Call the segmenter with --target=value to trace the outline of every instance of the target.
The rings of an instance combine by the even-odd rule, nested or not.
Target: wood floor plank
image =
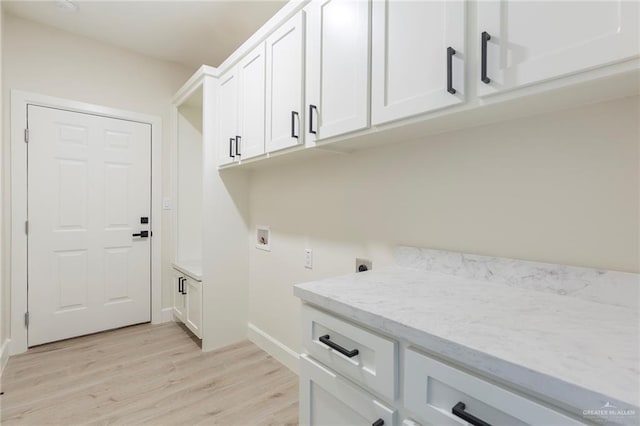
[[[2,425],[41,425],[128,424],[180,425],[201,424],[232,425],[297,425],[298,377],[250,342],[244,341],[213,352],[203,353],[194,339],[175,323],[159,325],[144,324],[36,347],[19,356],[11,357],[2,377],[2,389],[5,393],[0,399]]]

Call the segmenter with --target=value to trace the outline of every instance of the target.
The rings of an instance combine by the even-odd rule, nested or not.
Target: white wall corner
[[[257,327],[251,323],[248,323],[248,339],[296,374],[299,374],[299,354],[281,342]]]
[[[167,308],[163,308],[161,312],[161,323],[164,323],[171,322],[175,321],[173,314],[173,308],[169,307]]]

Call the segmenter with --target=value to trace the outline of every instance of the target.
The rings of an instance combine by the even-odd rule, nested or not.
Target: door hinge
[[[26,221],[25,222],[25,233],[28,237],[29,231],[29,224],[28,220]]]
[[[27,127],[24,131],[24,142],[27,143],[29,142],[29,130]]]
[[[26,312],[24,316],[25,327],[28,327],[29,325],[29,312]]]

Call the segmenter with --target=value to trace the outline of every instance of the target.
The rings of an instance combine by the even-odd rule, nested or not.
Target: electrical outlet
[[[358,272],[365,272],[371,270],[372,270],[372,261],[371,261],[367,259],[356,258],[355,271]]]
[[[308,269],[312,269],[313,259],[312,249],[305,249],[304,254],[305,254],[304,261],[304,267]]]

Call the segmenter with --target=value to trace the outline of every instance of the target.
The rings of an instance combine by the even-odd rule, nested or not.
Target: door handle
[[[134,237],[138,237],[145,238],[149,237],[149,231],[140,231],[140,233],[135,233],[131,235]]]
[[[236,136],[235,141],[236,139],[235,150],[236,150],[235,154],[239,157],[241,156],[240,148],[241,136]]]
[[[359,354],[359,350],[355,349],[349,350],[345,348],[330,340],[330,335],[324,335],[319,338],[320,342],[339,352],[340,353],[349,358],[351,358]]]
[[[448,47],[447,50],[447,91],[451,94],[455,94],[457,90],[453,88],[452,75],[452,57],[456,54],[456,50],[452,47]]]
[[[385,424],[383,419],[381,418],[378,419],[372,423],[372,426],[383,426]]]
[[[299,117],[299,116],[298,112],[294,111],[291,111],[291,137],[296,139],[300,137],[295,133],[295,123]]]
[[[491,38],[490,34],[485,31],[481,35],[481,81],[486,84],[489,84],[491,81],[487,74],[487,46],[488,42]]]
[[[234,138],[230,138],[229,141],[229,157],[231,158],[235,158],[235,156],[233,152],[233,146]]]
[[[314,110],[315,110],[317,114],[317,109],[316,105],[309,104],[309,133],[313,134],[317,134],[316,130],[314,130],[313,121]]]
[[[476,417],[465,411],[466,405],[462,402],[458,402],[452,409],[452,414],[462,419],[470,424],[474,426],[491,426],[490,424]]]

